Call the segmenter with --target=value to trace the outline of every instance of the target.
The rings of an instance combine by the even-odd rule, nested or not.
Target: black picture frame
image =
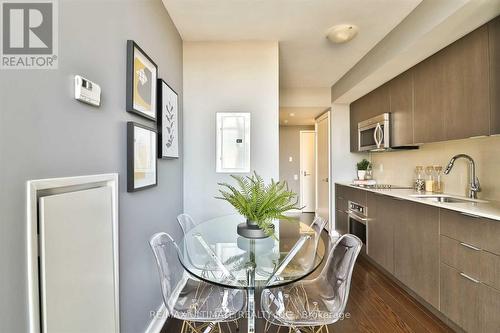
[[[134,66],[135,50],[139,51],[154,67],[154,77],[151,81],[154,86],[154,90],[151,95],[151,101],[155,103],[157,102],[158,88],[157,84],[158,72],[158,67],[154,61],[149,57],[147,53],[132,40],[127,40],[127,56],[126,67],[127,65],[126,74],[126,109],[128,112],[136,114],[152,121],[156,121],[157,117],[157,109],[156,105],[152,106],[153,115],[150,115],[134,107]]]
[[[156,153],[157,149],[158,141],[157,129],[153,128],[134,122],[127,122],[127,192],[134,192],[157,186],[158,184],[158,165]],[[136,156],[134,140],[135,142],[135,129],[136,127],[144,129],[152,132],[153,134],[155,147],[153,148],[154,168],[155,174],[154,179],[154,183],[143,186],[137,187],[135,185],[135,154]]]
[[[180,155],[179,152],[179,107],[178,94],[164,79],[160,78],[158,80],[157,87],[158,91],[157,96],[157,118],[158,140],[158,159],[178,159]],[[164,99],[163,92],[163,84],[175,94],[176,98],[175,115],[174,119],[175,138],[176,147],[175,148],[175,153],[171,153],[171,155],[164,155],[163,144],[168,140],[163,136],[168,134],[164,133],[163,128],[164,111],[163,106]]]

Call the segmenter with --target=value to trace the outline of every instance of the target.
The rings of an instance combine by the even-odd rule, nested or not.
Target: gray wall
[[[279,164],[279,172],[280,174],[279,179],[287,182],[291,190],[300,195],[300,135],[300,131],[305,130],[314,130],[314,126],[279,126],[279,157],[280,155]],[[294,175],[298,175],[299,179],[294,180]],[[292,162],[289,161],[289,157],[292,157]]]
[[[279,157],[278,109],[279,97],[278,44],[274,42],[184,42],[184,87],[185,105],[184,109],[185,129],[184,200],[185,210],[196,219],[203,220],[236,212],[226,203],[213,197],[218,194],[218,182],[229,182],[233,181],[228,174],[216,174],[215,169],[216,112],[251,112],[251,170],[255,170],[267,180],[271,178],[278,179],[279,171],[278,161]]]
[[[131,120],[152,126],[153,123],[125,111],[125,81],[126,39],[134,39],[159,65],[159,74],[182,96],[182,41],[160,0],[94,1],[59,1],[59,70],[0,71],[0,228],[0,332],[18,333],[27,332],[27,308],[25,182],[32,179],[118,172],[120,177],[120,220],[120,285],[121,331],[133,333],[144,331],[149,321],[149,310],[156,310],[161,303],[160,291],[156,268],[147,242],[150,235],[161,230],[171,231],[178,238],[181,232],[174,218],[182,209],[182,160],[159,160],[159,186],[138,193],[126,194],[126,121]],[[96,109],[73,100],[72,78],[74,74],[81,74],[100,84],[103,90],[102,107]]]

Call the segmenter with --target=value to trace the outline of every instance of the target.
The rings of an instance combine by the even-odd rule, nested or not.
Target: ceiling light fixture
[[[292,117],[296,116],[295,115],[295,113],[290,113],[289,115]]]
[[[326,37],[333,43],[338,44],[345,43],[355,38],[358,33],[359,29],[357,26],[349,24],[339,24],[341,25],[336,25],[327,30]]]

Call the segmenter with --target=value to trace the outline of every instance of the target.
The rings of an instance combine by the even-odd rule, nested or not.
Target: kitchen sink
[[[486,201],[474,199],[462,198],[454,197],[446,195],[412,195],[412,197],[418,198],[426,200],[435,202],[450,203],[485,203]]]

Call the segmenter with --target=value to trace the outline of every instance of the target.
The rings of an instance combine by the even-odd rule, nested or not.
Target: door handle
[[[328,177],[323,179],[321,180],[328,183],[329,181]]]
[[[308,173],[305,171],[303,171],[303,176],[310,176],[311,174],[312,173]]]
[[[378,129],[380,125],[378,124],[377,124],[373,133],[373,138],[375,142],[375,146],[376,144],[377,148],[379,148],[378,137]]]
[[[374,139],[378,150],[380,147],[383,139],[383,135],[381,125],[378,123],[375,129],[374,134]]]

